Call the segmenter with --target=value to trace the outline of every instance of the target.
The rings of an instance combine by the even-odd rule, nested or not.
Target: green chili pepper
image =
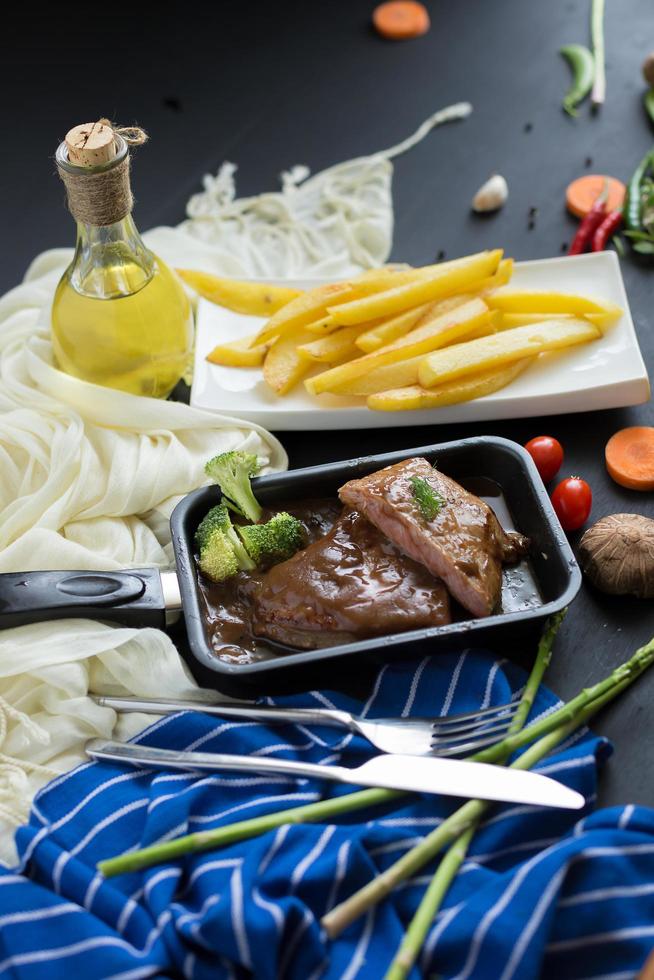
[[[641,194],[641,184],[649,167],[654,160],[654,150],[650,150],[641,161],[629,181],[623,210],[625,226],[628,231],[641,231],[641,213],[642,209]]]
[[[579,44],[571,44],[561,48],[559,53],[567,60],[573,73],[573,81],[563,100],[563,108],[569,115],[576,116],[576,107],[589,93],[593,85],[594,77],[594,61],[593,56],[589,49]]]
[[[644,98],[644,105],[647,112],[651,120],[654,124],[654,88],[651,88],[645,93]]]

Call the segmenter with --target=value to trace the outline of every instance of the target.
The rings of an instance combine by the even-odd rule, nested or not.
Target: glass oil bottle
[[[129,178],[129,134],[135,131],[115,131],[105,120],[72,128],[56,152],[56,162],[67,189],[69,207],[77,222],[77,241],[73,260],[61,278],[54,297],[51,319],[52,341],[58,367],[83,380],[137,394],[165,398],[190,370],[193,338],[193,315],[189,298],[173,271],[144,245],[131,216],[132,200]]]

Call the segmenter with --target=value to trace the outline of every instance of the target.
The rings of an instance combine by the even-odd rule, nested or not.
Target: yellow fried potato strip
[[[436,271],[425,277],[363,298],[347,300],[342,296],[340,303],[332,302],[328,309],[334,321],[344,326],[368,321],[375,318],[401,312],[421,304],[465,291],[470,284],[493,275],[497,271],[502,255],[502,250],[494,250],[460,260],[458,265],[447,269],[444,264],[436,267]]]
[[[237,340],[218,345],[207,355],[206,360],[219,365],[239,367],[254,367],[262,364],[269,345],[265,344],[257,345],[255,335],[237,339]]]
[[[299,290],[281,286],[222,278],[201,271],[186,269],[177,269],[177,274],[201,296],[209,301],[238,313],[260,316],[270,316],[301,294]]]
[[[601,336],[599,328],[586,320],[572,318],[561,320],[551,320],[536,324],[518,327],[481,338],[457,344],[443,350],[435,351],[426,356],[419,368],[418,377],[421,386],[429,388],[465,375],[475,374],[531,355],[592,341]]]
[[[309,333],[302,327],[297,327],[287,332],[273,343],[266,354],[263,366],[263,373],[266,383],[280,396],[289,392],[312,368],[312,362],[300,356],[298,352],[298,347],[312,339],[313,335]]]
[[[371,394],[367,399],[369,409],[383,411],[401,411],[442,407],[480,398],[500,390],[508,385],[532,364],[535,358],[528,357],[503,366],[445,383],[430,389],[415,385]]]
[[[464,334],[486,322],[490,323],[492,316],[483,300],[477,298],[447,313],[428,321],[405,336],[381,349],[331,369],[307,380],[305,384],[308,390],[313,394],[334,390],[344,383],[359,377],[376,368],[434,350],[452,342]]]

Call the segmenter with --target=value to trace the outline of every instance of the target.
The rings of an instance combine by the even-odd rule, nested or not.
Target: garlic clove
[[[472,207],[474,211],[480,213],[494,211],[500,209],[505,203],[508,197],[508,186],[504,177],[498,174],[494,174],[479,188],[472,201]]]

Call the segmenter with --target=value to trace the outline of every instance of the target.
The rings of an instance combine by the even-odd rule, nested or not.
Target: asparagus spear
[[[217,829],[188,835],[99,862],[98,870],[107,878],[172,860],[182,856],[229,844],[256,836],[285,824],[330,820],[345,813],[391,802],[407,794],[401,791],[381,789],[367,789],[311,804],[291,808],[228,825]],[[508,732],[512,732],[522,727],[528,715],[541,679],[551,657],[551,650],[555,636],[567,610],[563,610],[547,621],[540,641],[534,666]]]
[[[410,971],[423,945],[428,932],[441,905],[466,856],[470,844],[479,825],[479,818],[451,844],[440,862],[400,945],[384,980],[404,980]],[[523,728],[543,677],[551,659],[553,642],[565,611],[548,620],[538,647],[537,654],[518,707],[510,726],[508,734],[513,734]]]
[[[328,913],[321,921],[330,938],[335,938],[353,921],[378,902],[400,883],[413,875],[438,854],[446,845],[466,831],[486,812],[490,803],[478,800],[470,800],[451,815],[420,843],[363,888]],[[575,711],[571,720],[565,722],[530,746],[510,767],[518,769],[529,769],[586,722],[605,705],[617,697],[639,675],[628,674],[597,697],[586,702]],[[654,639],[648,646],[640,649],[650,651],[650,663],[654,656]],[[535,730],[539,725],[529,726]]]
[[[400,791],[368,789],[307,805],[288,809],[214,829],[189,835],[99,862],[98,869],[106,877],[140,869],[191,853],[207,850],[251,838],[288,823],[315,822],[361,809],[394,801],[404,795]],[[633,657],[601,682],[586,689],[558,710],[472,757],[475,761],[496,762],[507,752],[512,753],[574,718],[585,705],[607,693],[617,694],[636,679],[654,660],[654,640],[636,652]],[[470,824],[466,823],[458,828],[459,834]]]

